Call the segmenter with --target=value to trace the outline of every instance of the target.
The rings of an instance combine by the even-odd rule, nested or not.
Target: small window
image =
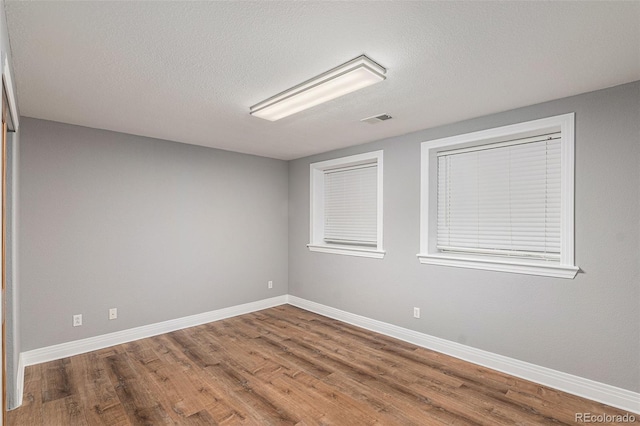
[[[308,247],[312,251],[377,258],[385,256],[382,247],[382,161],[383,157],[382,150],[370,153],[357,155],[310,164],[311,197],[310,240]]]
[[[571,278],[579,271],[573,260],[573,127],[574,114],[560,116],[422,143],[422,179],[421,252],[418,256],[422,263]]]

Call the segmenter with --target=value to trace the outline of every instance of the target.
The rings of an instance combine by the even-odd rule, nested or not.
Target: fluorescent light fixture
[[[354,59],[257,104],[250,108],[250,114],[271,121],[275,121],[309,108],[371,85],[385,80],[386,69],[365,56],[362,55]]]

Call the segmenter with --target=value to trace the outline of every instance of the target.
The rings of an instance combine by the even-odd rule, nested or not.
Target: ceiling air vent
[[[373,116],[359,120],[362,122],[365,122],[370,124],[374,124],[391,119],[393,117],[387,114],[381,114],[379,115]]]

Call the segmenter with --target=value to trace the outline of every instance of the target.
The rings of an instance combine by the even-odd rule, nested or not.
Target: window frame
[[[420,251],[417,256],[421,264],[427,264],[525,274],[574,279],[579,270],[574,261],[574,232],[575,112],[556,116],[423,142],[421,146]],[[554,131],[561,131],[561,238],[560,259],[558,263],[542,260],[484,255],[475,255],[468,253],[448,253],[439,251],[436,247],[437,235],[437,153],[454,149],[485,145],[513,139],[538,135]]]
[[[333,159],[310,164],[310,241],[307,245],[310,251],[381,259],[385,254],[383,247],[383,150],[371,152]],[[327,171],[371,163],[376,163],[377,167],[377,226],[376,247],[371,247],[352,245],[331,244],[324,241],[324,191],[325,175]]]

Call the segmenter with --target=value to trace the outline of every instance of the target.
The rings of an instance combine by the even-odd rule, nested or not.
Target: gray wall
[[[287,218],[288,200],[287,163],[283,161],[22,117],[21,126],[20,179],[20,222],[21,330],[23,351],[200,313],[280,295],[287,294]],[[84,326],[72,328],[72,314],[83,314]],[[108,321],[107,314],[110,307],[118,307],[118,320]],[[267,290],[267,280],[274,280],[274,289]]]
[[[320,303],[485,350],[639,392],[640,388],[640,82],[629,84],[288,162],[33,119],[22,118],[20,158],[20,235],[21,345],[23,351],[180,317],[288,293]],[[584,270],[573,280],[424,265],[418,263],[420,142],[569,112],[576,112],[576,263]],[[382,260],[309,252],[309,163],[379,149],[384,149],[384,232],[386,257]],[[82,312],[85,325],[71,328],[71,315]],[[119,319],[107,321],[107,308],[119,307]],[[412,307],[422,307],[422,319],[412,319]],[[265,287],[269,279],[276,283],[273,291]]]
[[[640,81],[604,90],[475,119],[289,162],[289,293],[322,304],[510,357],[634,391],[640,391],[640,190]],[[576,146],[575,241],[577,265],[583,270],[574,280],[570,280],[419,264],[416,255],[419,251],[420,142],[570,112],[576,112]],[[309,236],[309,163],[379,149],[384,149],[384,239],[387,256],[382,260],[309,252],[306,246]],[[413,306],[422,308],[422,319],[411,318]]]
[[[7,378],[7,408],[15,408],[16,396],[12,391],[15,387],[18,371],[17,367],[21,346],[20,333],[18,332],[20,316],[19,307],[18,275],[17,236],[18,205],[17,200],[18,195],[17,186],[17,165],[19,154],[19,132],[7,134],[7,153],[6,212],[7,216],[6,239],[6,292],[5,297],[6,345],[4,349],[6,353]],[[12,58],[7,29],[6,16],[4,6],[4,0],[0,0],[0,48],[7,56],[9,66],[12,67]],[[12,74],[14,81],[16,74]]]

